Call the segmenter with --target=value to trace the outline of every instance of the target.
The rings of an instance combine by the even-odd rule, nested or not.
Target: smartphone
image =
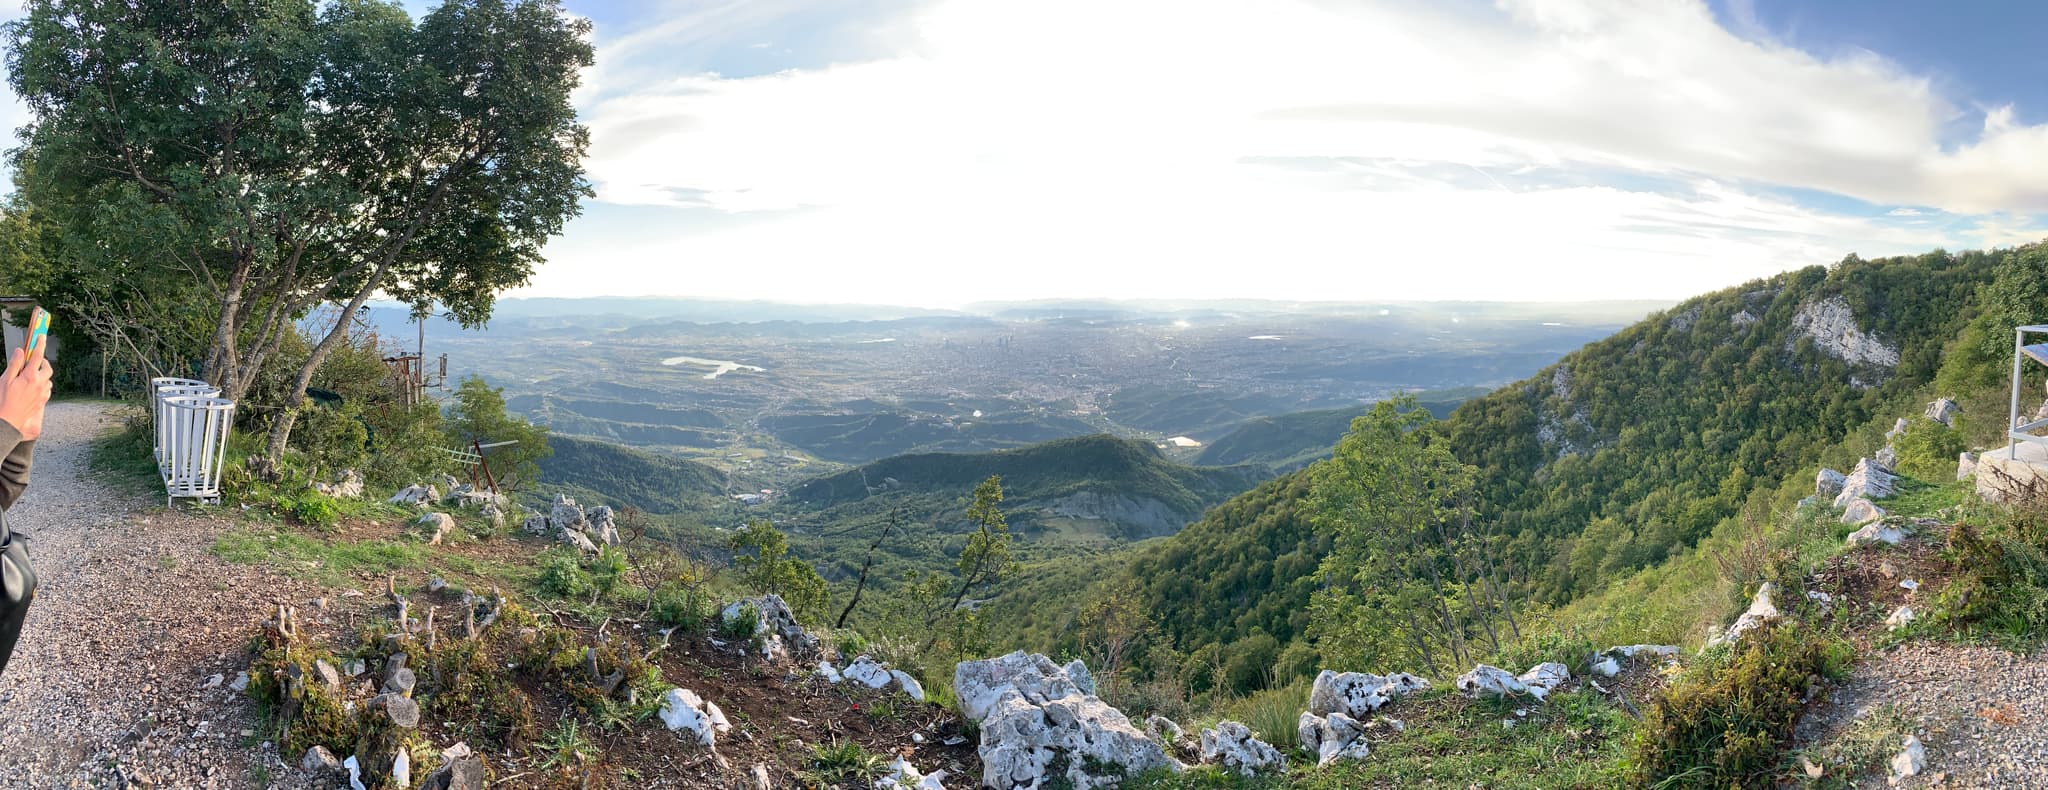
[[[27,338],[24,349],[25,354],[33,354],[42,348],[48,332],[50,321],[50,314],[41,307],[36,307],[33,311],[29,322]]]

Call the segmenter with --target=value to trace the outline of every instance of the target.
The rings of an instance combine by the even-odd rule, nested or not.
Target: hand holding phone
[[[23,347],[12,351],[4,374],[0,374],[0,419],[17,429],[23,440],[30,441],[39,437],[46,406],[51,393],[52,370],[45,359],[50,315],[38,307],[32,314]]]
[[[46,339],[50,323],[50,314],[40,306],[33,309],[29,323],[24,349],[26,353],[42,355],[40,352],[45,351]]]

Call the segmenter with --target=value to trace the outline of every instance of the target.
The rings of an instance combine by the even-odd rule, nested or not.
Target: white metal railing
[[[164,397],[191,395],[206,397],[217,397],[221,391],[202,380],[168,377],[157,377],[150,380],[151,417],[155,433],[153,450],[161,471],[165,463],[166,429],[163,407]]]
[[[159,435],[164,437],[164,450],[160,464],[168,502],[177,498],[194,498],[215,503],[220,499],[220,480],[235,408],[234,401],[211,396],[171,395],[160,399]]]
[[[2011,403],[2008,436],[2011,441],[2008,457],[2016,460],[2020,441],[2048,445],[2048,436],[2035,435],[2034,431],[2048,426],[2048,418],[2036,419],[2022,424],[2019,411],[2023,364],[2025,360],[2031,359],[2040,364],[2048,365],[2048,342],[2029,345],[2026,341],[2028,335],[2048,335],[2048,325],[2027,325],[2015,327],[2015,346],[2011,382]]]

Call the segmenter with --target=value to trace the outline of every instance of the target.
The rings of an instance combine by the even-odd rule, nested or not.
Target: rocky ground
[[[1997,648],[1916,641],[1870,656],[1859,665],[1852,680],[1832,692],[1827,715],[1838,730],[1853,721],[1876,715],[1896,715],[1911,723],[1926,752],[1926,768],[1920,775],[1898,783],[1903,787],[2005,788],[2048,788],[2048,656],[2017,656]],[[1859,786],[1887,787],[1888,775],[1880,772],[1860,778]]]
[[[86,464],[92,439],[116,427],[120,408],[103,402],[53,402],[35,456],[31,488],[7,515],[10,527],[27,536],[40,583],[19,644],[0,684],[0,786],[15,788],[74,787],[168,787],[221,788],[293,786],[272,745],[259,736],[252,706],[228,685],[247,664],[244,646],[268,602],[303,592],[293,582],[258,568],[226,564],[208,553],[214,535],[227,526],[223,520],[189,512],[165,511],[160,500],[95,481]]]

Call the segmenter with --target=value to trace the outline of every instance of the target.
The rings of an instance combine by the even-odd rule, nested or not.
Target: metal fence
[[[180,498],[196,498],[203,502],[218,503],[221,494],[220,484],[226,448],[232,426],[235,407],[234,401],[215,397],[188,395],[171,395],[161,399],[159,435],[164,437],[164,449],[160,463],[168,502]]]

